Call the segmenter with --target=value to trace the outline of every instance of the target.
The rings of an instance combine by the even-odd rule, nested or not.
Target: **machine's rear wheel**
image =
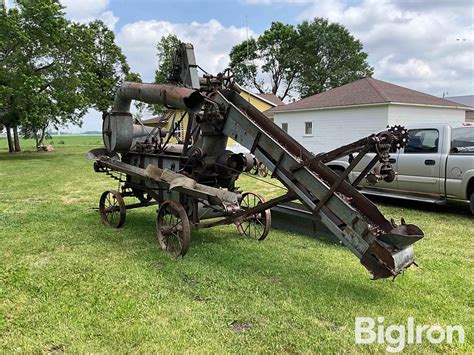
[[[156,223],[157,235],[162,250],[176,257],[185,255],[188,251],[190,240],[190,226],[188,217],[184,208],[181,204],[175,201],[164,201],[158,210]]]
[[[261,241],[265,239],[269,232],[271,224],[271,213],[268,209],[262,212],[243,217],[243,220],[236,223],[237,228],[239,233],[247,237]],[[255,193],[247,192],[242,195],[242,199],[240,206],[242,210],[247,210],[257,206],[257,205],[265,202],[265,199],[261,196]]]
[[[124,201],[122,196],[119,192],[114,190],[109,190],[111,191],[106,191],[101,195],[99,203],[99,208],[101,219],[104,224],[114,228],[120,228],[124,224],[126,215],[126,209]]]

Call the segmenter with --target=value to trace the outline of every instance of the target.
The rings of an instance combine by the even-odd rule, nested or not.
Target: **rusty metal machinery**
[[[313,155],[239,95],[240,90],[229,69],[216,75],[205,74],[199,78],[192,45],[182,43],[175,56],[169,85],[147,84],[125,82],[118,91],[112,111],[103,121],[103,136],[105,148],[89,151],[89,158],[94,160],[94,170],[110,175],[122,183],[120,191],[106,191],[101,197],[99,207],[103,223],[119,228],[124,223],[126,210],[155,204],[159,205],[156,221],[158,239],[162,249],[175,255],[184,256],[189,249],[191,230],[235,223],[240,234],[262,241],[269,233],[271,222],[270,208],[282,203],[297,200],[312,214],[319,217],[331,233],[354,253],[375,278],[394,277],[414,263],[414,254],[412,244],[423,237],[423,233],[417,226],[405,223],[403,219],[399,225],[383,216],[376,206],[355,188],[364,177],[373,182],[383,180],[390,182],[395,176],[389,161],[389,151],[405,145],[408,138],[406,130],[401,126],[396,126],[323,154]],[[278,179],[287,189],[287,193],[268,201],[258,194],[240,191],[236,182],[241,173],[257,168],[255,164],[263,164],[269,169],[272,178]],[[167,135],[161,128],[147,126],[131,117],[130,106],[132,100],[162,105],[175,111],[177,121]],[[352,185],[345,178],[369,151],[376,155]],[[345,155],[350,155],[350,166],[338,175],[324,164]],[[178,144],[171,141],[176,129],[186,116],[188,121],[184,140]],[[226,148],[229,137],[248,149],[250,154],[234,153]],[[126,205],[123,198],[129,196],[137,197],[138,203]]]

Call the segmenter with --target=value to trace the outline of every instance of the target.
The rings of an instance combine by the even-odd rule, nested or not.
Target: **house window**
[[[305,135],[312,135],[313,133],[313,131],[312,122],[305,122]]]
[[[288,123],[282,123],[281,127],[284,132],[287,133],[288,133]]]

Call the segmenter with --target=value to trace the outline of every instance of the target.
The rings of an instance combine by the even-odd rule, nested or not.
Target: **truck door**
[[[439,142],[440,132],[436,129],[429,128],[427,129],[413,129],[409,131],[409,140],[405,148],[403,148],[398,156],[397,167],[397,173],[398,187],[399,191],[405,191],[413,193],[418,193],[426,195],[440,195],[440,149]]]
[[[369,184],[365,178],[360,182],[359,186],[361,187],[377,189],[390,190],[397,190],[397,177],[395,177],[395,180],[391,182],[385,182],[383,179],[375,184]],[[354,169],[352,177],[353,177],[352,181],[356,179],[359,175],[362,170],[368,165],[375,155],[375,153],[369,153],[363,157],[361,161]],[[394,170],[397,171],[397,162],[399,153],[399,149],[390,152],[390,158],[389,160]]]

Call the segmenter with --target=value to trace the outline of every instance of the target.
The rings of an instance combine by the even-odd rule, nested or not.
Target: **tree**
[[[6,132],[9,152],[15,152],[17,147],[20,151],[19,140],[15,139],[16,144],[14,144],[14,139],[12,139],[12,128],[16,127],[19,121],[18,116],[13,114],[12,109],[12,94],[15,90],[7,85],[11,79],[7,74],[11,53],[22,43],[22,37],[16,22],[14,16],[8,16],[6,9],[5,3],[2,3],[2,7],[0,9],[0,125]],[[18,134],[17,129],[14,129],[14,137],[16,138]],[[13,40],[16,38],[18,40],[16,44]]]
[[[71,23],[65,19],[61,4],[56,0],[45,0],[37,1],[17,0],[17,6],[4,13],[0,26],[1,40],[0,46],[4,52],[0,62],[0,110],[2,114],[2,121],[13,128],[15,144],[19,150],[19,142],[16,126],[21,125],[24,133],[35,137],[40,145],[49,124],[58,125],[69,123],[79,123],[87,108],[87,102],[79,75],[83,67],[81,60],[82,48],[78,38],[82,37],[84,26]]]
[[[177,36],[173,34],[170,34],[161,38],[156,47],[157,51],[158,63],[158,68],[155,72],[155,82],[160,84],[168,82],[169,76],[172,70],[173,60],[176,51],[179,47],[181,42]]]
[[[294,85],[297,73],[296,50],[295,44],[297,35],[293,26],[284,24],[279,22],[273,22],[269,30],[267,30],[256,40],[252,38],[232,48],[230,55],[231,61],[230,66],[236,75],[236,79],[246,85],[254,86],[261,94],[270,91],[282,99],[286,98],[290,93]],[[270,83],[270,89],[268,90],[266,83]]]
[[[252,38],[233,47],[230,53],[230,66],[233,70],[238,81],[245,85],[256,89],[261,93],[270,91],[283,99],[295,94],[301,97],[309,96],[372,74],[373,70],[366,61],[367,53],[363,52],[362,44],[352,36],[342,25],[335,23],[329,23],[326,19],[316,18],[312,22],[305,21],[295,27],[277,22],[272,23],[271,27],[256,39]]]
[[[17,6],[3,13],[0,23],[0,48],[2,52],[0,59],[0,122],[4,124],[8,134],[13,127],[14,146],[20,146],[16,126],[21,125],[24,136],[35,138],[37,145],[41,145],[49,126],[57,128],[70,123],[80,125],[83,116],[91,106],[105,114],[112,104],[116,90],[129,71],[125,56],[116,44],[113,32],[107,28],[103,22],[98,20],[86,25],[73,23],[65,19],[63,9],[58,0],[17,0]]]
[[[179,47],[181,42],[177,36],[173,34],[169,34],[169,35],[161,37],[160,41],[157,43],[156,50],[157,48],[158,67],[155,73],[155,83],[159,84],[168,83],[170,82],[170,75],[172,71],[173,67],[173,61],[176,51]],[[161,114],[165,109],[164,105],[158,104],[151,104],[146,106],[155,114]]]
[[[297,26],[298,36],[297,47],[299,48],[298,55],[299,70],[298,75],[298,91],[302,98],[316,94],[332,88],[337,87],[373,74],[373,69],[367,62],[368,53],[364,52],[362,43],[354,38],[344,26],[336,23],[329,23],[327,19],[315,18],[312,22],[305,21]]]
[[[126,58],[121,49],[115,42],[115,34],[100,20],[96,20],[88,24],[84,40],[83,54],[86,65],[83,69],[81,77],[86,90],[86,94],[92,107],[102,113],[103,119],[111,107],[117,90],[129,72],[129,68]]]
[[[254,87],[261,93],[265,92],[263,88],[265,81],[261,78],[257,78],[259,69],[256,63],[258,57],[257,40],[251,38],[235,46],[231,49],[230,56],[231,61],[230,66],[234,73],[236,80],[241,84]]]

